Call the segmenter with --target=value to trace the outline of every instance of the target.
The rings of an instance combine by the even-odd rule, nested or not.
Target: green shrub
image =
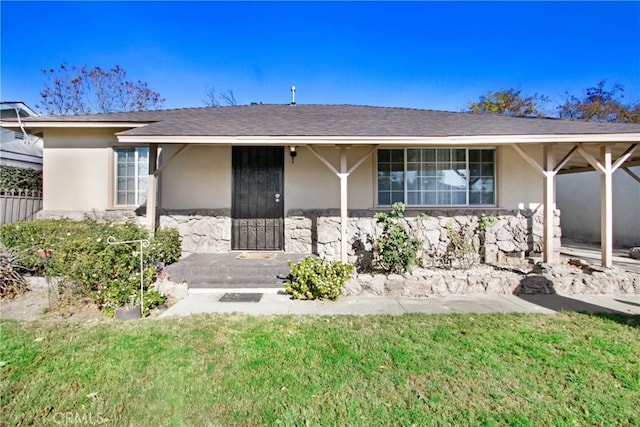
[[[2,242],[8,247],[20,253],[21,264],[32,274],[63,278],[67,283],[76,287],[80,295],[89,297],[102,308],[111,313],[115,307],[129,302],[132,297],[139,298],[140,288],[140,261],[138,244],[111,245],[107,244],[108,237],[112,236],[118,241],[147,239],[147,231],[142,227],[131,224],[98,223],[90,221],[79,222],[67,220],[39,220],[5,225],[0,228]],[[181,253],[179,236],[176,230],[166,230],[160,229],[150,241],[149,247],[143,250],[144,280],[144,310],[146,311],[162,300],[150,286],[155,279],[159,268],[178,260]],[[51,257],[43,257],[42,249],[52,249]]]
[[[0,167],[0,189],[16,189],[40,191],[42,190],[42,171],[8,166]]]
[[[285,284],[285,289],[296,299],[325,299],[336,300],[341,294],[343,288],[353,271],[353,265],[343,263],[339,261],[331,261],[324,259],[307,256],[305,259],[297,263],[288,262],[291,270],[291,280]]]
[[[382,224],[383,228],[382,234],[376,241],[374,245],[374,250],[375,258],[379,266],[387,272],[400,273],[407,271],[415,264],[420,241],[410,236],[408,232],[405,228],[398,220],[404,217],[405,206],[401,203],[394,203],[390,212],[380,212],[375,215],[378,224]]]

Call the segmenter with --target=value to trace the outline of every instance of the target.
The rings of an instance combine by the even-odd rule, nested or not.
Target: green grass
[[[640,331],[637,319],[567,314],[551,315],[421,315],[354,317],[296,317],[196,316],[192,318],[75,324],[0,322],[0,396],[2,425],[100,424],[126,426],[181,425],[490,425],[538,426],[543,425],[640,425]]]

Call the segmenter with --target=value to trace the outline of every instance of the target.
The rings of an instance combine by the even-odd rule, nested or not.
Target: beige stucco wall
[[[305,147],[297,147],[297,155],[293,164],[287,151],[285,155],[285,211],[292,209],[338,209],[340,205],[340,182],[338,176],[310,151]],[[348,185],[348,204],[350,209],[367,209],[374,206],[374,189],[373,184],[375,177],[373,167],[373,154],[349,176]],[[315,148],[316,152],[328,160],[336,169],[340,171],[340,150],[333,146],[320,146]],[[350,168],[370,151],[370,146],[352,147],[347,150],[348,166]]]
[[[48,210],[66,210],[73,211],[97,209],[104,210],[109,207],[110,197],[109,192],[110,188],[109,181],[110,177],[109,168],[112,150],[108,147],[116,141],[113,129],[105,130],[59,129],[46,129],[44,136],[43,181],[44,204],[43,209]]]
[[[500,146],[497,154],[498,172],[497,180],[498,188],[498,201],[499,207],[509,209],[540,209],[543,202],[543,180],[541,175],[528,163],[524,160],[522,156],[509,146]],[[543,152],[542,146],[521,146],[525,152],[531,156],[540,164],[542,164]]]
[[[562,213],[563,236],[572,239],[589,242],[600,242],[600,197],[601,175],[596,172],[587,172],[557,176],[557,204]],[[613,237],[614,245],[621,247],[634,246],[640,245],[640,184],[625,172],[619,169],[613,175]],[[629,169],[640,176],[640,167],[634,167]]]
[[[48,129],[45,134],[44,159],[44,210],[104,210],[112,208],[113,196],[113,153],[111,146],[118,145],[114,134],[118,129]],[[192,145],[163,172],[160,179],[159,207],[169,209],[225,209],[231,207],[232,189],[231,146]],[[340,189],[338,177],[310,151],[305,146],[297,146],[298,154],[293,164],[285,146],[285,212],[294,209],[336,209],[340,207]],[[542,201],[542,178],[511,146],[498,147],[497,162],[498,207],[511,209],[538,208]],[[349,176],[348,201],[349,209],[367,209],[375,207],[375,155],[371,155]],[[316,146],[316,150],[336,168],[340,169],[340,151],[334,146]],[[372,146],[353,146],[348,149],[349,168],[367,154]],[[168,160],[180,145],[162,145],[161,163]],[[530,146],[524,149],[539,161],[542,161],[542,147]]]
[[[231,207],[232,172],[231,167],[231,146],[224,146],[192,145],[171,163],[162,174],[160,180],[161,192],[159,202],[160,206],[167,209],[223,209]],[[166,145],[161,147],[162,151],[160,164],[170,158],[179,149],[180,145]]]

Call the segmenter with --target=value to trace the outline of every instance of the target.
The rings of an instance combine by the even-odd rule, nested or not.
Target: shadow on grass
[[[614,321],[622,324],[640,328],[640,315],[629,314],[625,312],[575,299],[556,294],[552,281],[541,275],[529,275],[521,280],[519,285],[514,290],[513,294],[525,301],[557,312],[564,311],[581,313],[595,316]],[[639,305],[632,302],[616,299],[616,301],[632,305]]]

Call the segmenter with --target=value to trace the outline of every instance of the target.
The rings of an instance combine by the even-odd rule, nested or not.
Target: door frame
[[[285,146],[263,145],[233,145],[231,152],[231,200],[231,246],[232,250],[243,251],[285,251],[285,246],[284,238],[285,236],[285,178]],[[278,178],[281,197],[278,211],[278,215],[275,219],[279,220],[280,226],[278,239],[280,243],[278,247],[266,249],[247,249],[237,248],[236,242],[235,221],[241,218],[236,218],[236,209],[239,209],[236,205],[236,166],[236,152],[245,149],[250,149],[252,148],[260,148],[277,149],[282,160],[281,165],[278,171]]]

